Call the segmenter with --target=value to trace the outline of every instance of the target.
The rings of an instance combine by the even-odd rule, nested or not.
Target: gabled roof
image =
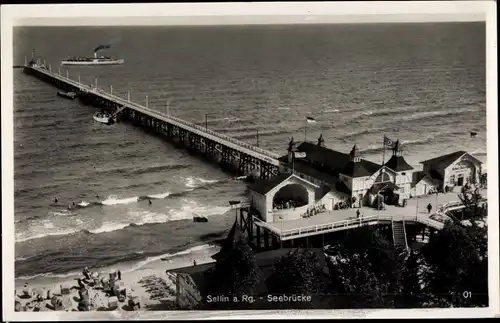
[[[341,174],[343,174],[353,178],[368,176],[370,176],[372,173],[367,170],[364,166],[362,162],[349,162],[346,166],[341,172]]]
[[[248,188],[252,190],[263,195],[267,194],[269,192],[277,186],[283,182],[291,177],[297,178],[300,181],[308,184],[316,188],[320,186],[311,182],[305,179],[300,177],[293,173],[283,173],[268,179],[262,180],[258,180],[251,184]]]
[[[429,165],[433,168],[439,168],[443,169],[446,168],[454,162],[465,154],[467,154],[475,159],[480,162],[478,159],[464,151],[459,151],[452,153],[434,158],[419,162],[425,165]]]
[[[344,182],[337,182],[335,185],[335,187],[336,191],[350,195],[351,195],[351,190],[348,188]]]
[[[362,159],[359,162],[355,163],[351,161],[351,157],[347,154],[323,147],[307,142],[303,142],[297,147],[297,151],[304,152],[306,153],[306,157],[300,160],[308,164],[312,167],[322,172],[327,173],[333,176],[338,176],[338,173],[352,177],[357,177],[368,176],[380,169],[381,165]],[[285,161],[288,156],[284,156],[279,159]]]
[[[385,165],[387,167],[397,172],[412,170],[414,169],[413,167],[408,164],[405,160],[403,156],[399,156],[393,155]]]
[[[416,171],[418,172],[414,172],[413,175],[412,182],[416,184],[417,183],[421,181],[427,174],[426,172],[422,171]]]
[[[269,179],[263,180],[260,179],[249,185],[249,189],[261,194],[264,195],[266,194],[278,185],[291,176],[291,174],[289,174],[283,173],[285,174],[280,174]]]
[[[304,160],[300,159],[296,159],[293,166],[296,171],[312,177],[318,179],[320,179],[328,183],[335,183],[337,180],[335,176],[331,175],[331,173],[321,170],[316,168],[308,162]],[[283,165],[291,169],[292,167],[292,163],[286,163]]]
[[[433,169],[429,171],[429,176],[433,179],[439,180],[439,181],[443,180],[443,178],[439,172]]]
[[[316,200],[320,200],[321,199],[327,194],[331,191],[331,187],[326,185],[322,185],[316,192],[316,197],[315,195]]]
[[[414,187],[421,181],[426,177],[431,180],[432,180],[432,177],[426,172],[422,171],[418,171],[413,173],[412,187]]]

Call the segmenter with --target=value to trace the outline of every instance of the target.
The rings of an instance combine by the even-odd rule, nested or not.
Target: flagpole
[[[294,174],[294,167],[295,157],[295,153],[296,152],[292,151],[292,174]]]
[[[305,124],[305,137],[304,142],[306,142],[307,134],[307,130],[308,122],[306,117]]]
[[[384,165],[385,161],[385,151],[386,147],[385,140],[385,135],[383,138],[383,153],[382,166]]]

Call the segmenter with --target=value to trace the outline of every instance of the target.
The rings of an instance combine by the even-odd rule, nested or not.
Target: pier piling
[[[108,93],[104,90],[98,91],[98,78],[94,77],[94,85],[81,84],[81,75],[78,73],[78,81],[70,80],[69,75],[69,69],[66,70],[66,77],[62,76],[60,66],[57,74],[53,73],[49,65],[49,69],[35,66],[26,66],[23,70],[27,73],[67,91],[73,91],[81,93],[79,99],[84,103],[101,107],[115,111],[122,107],[120,114],[120,120],[127,120],[134,124],[142,126],[155,133],[165,136],[176,144],[191,151],[204,156],[222,167],[238,171],[243,175],[257,174],[262,179],[270,178],[278,174],[280,164],[278,155],[220,133],[208,130],[208,115],[205,115],[205,127],[171,116],[169,100],[167,100],[166,113],[150,108],[148,95],[145,96],[145,106],[132,102],[130,96],[130,88],[127,92],[127,100],[114,96],[112,84]]]

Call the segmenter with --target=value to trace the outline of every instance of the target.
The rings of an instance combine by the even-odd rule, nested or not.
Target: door
[[[422,191],[420,195],[424,195],[427,194],[427,184],[423,184],[423,193]]]
[[[463,175],[459,175],[457,182],[457,186],[463,186],[464,182],[464,178]]]
[[[362,207],[363,205],[363,194],[359,194],[358,197],[359,203],[359,207]]]

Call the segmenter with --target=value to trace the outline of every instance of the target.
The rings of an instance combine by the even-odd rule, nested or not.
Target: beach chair
[[[15,303],[15,312],[19,312],[22,311],[22,306],[21,302],[20,302],[16,300]]]
[[[98,272],[94,272],[91,274],[91,278],[94,284],[94,285],[98,285],[100,280],[100,276]]]
[[[71,286],[70,288],[69,284],[62,284],[61,286],[60,284],[61,291],[61,295],[69,295],[70,293]]]
[[[64,310],[64,307],[62,299],[56,296],[55,296],[51,299],[51,303],[55,310],[58,311]]]
[[[137,296],[133,296],[135,297],[131,297],[128,302],[129,307],[135,311],[140,309],[140,298]]]
[[[112,281],[116,281],[117,279],[117,270],[114,269],[110,271],[109,274],[109,280]]]
[[[33,296],[33,292],[31,287],[25,287],[23,290],[23,296],[27,298],[29,298]]]
[[[105,276],[103,279],[102,277],[101,284],[102,282],[103,291],[109,291],[110,289],[109,281]]]
[[[118,298],[115,296],[113,296],[108,299],[108,308],[111,310],[116,309],[118,306]]]

